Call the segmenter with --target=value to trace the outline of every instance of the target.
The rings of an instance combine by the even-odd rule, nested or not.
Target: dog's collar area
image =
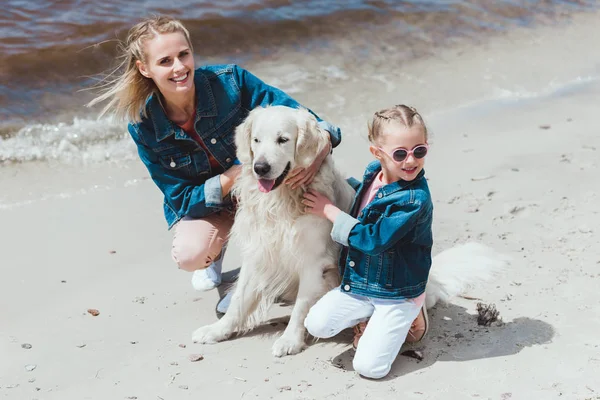
[[[288,162],[283,172],[276,180],[273,186],[272,190],[276,189],[285,179],[291,168],[291,164],[292,163]]]

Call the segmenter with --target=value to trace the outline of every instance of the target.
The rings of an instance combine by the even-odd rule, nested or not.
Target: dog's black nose
[[[263,176],[267,174],[268,174],[271,169],[271,166],[266,162],[258,162],[254,164],[254,170],[258,176]]]

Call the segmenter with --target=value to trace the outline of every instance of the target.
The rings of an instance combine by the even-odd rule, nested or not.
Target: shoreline
[[[329,68],[340,69],[350,68],[347,75],[360,75],[361,71],[352,69],[352,64],[359,63],[364,73],[378,74],[386,77],[393,77],[393,67],[402,69],[433,61],[448,61],[447,56],[479,53],[495,43],[516,42],[518,48],[540,35],[545,36],[555,31],[577,32],[583,24],[593,26],[593,21],[600,13],[595,7],[565,12],[557,4],[556,15],[534,15],[519,23],[508,19],[503,22],[489,22],[498,29],[485,28],[485,18],[501,18],[501,14],[482,15],[484,26],[455,32],[449,28],[450,33],[437,32],[438,26],[431,21],[440,20],[445,24],[445,16],[441,11],[433,12],[434,16],[422,24],[418,20],[420,14],[398,21],[391,19],[384,23],[347,30],[329,32],[332,28],[327,25],[325,36],[319,36],[320,31],[303,44],[298,42],[305,36],[294,38],[299,33],[292,29],[288,40],[280,44],[281,38],[275,35],[273,41],[278,45],[271,45],[261,40],[263,50],[258,51],[256,42],[251,44],[252,50],[242,51],[243,47],[235,46],[225,52],[222,45],[205,47],[199,42],[196,57],[197,65],[208,64],[237,63],[249,69],[269,83],[294,86],[294,79],[307,80],[298,84],[313,89],[321,88],[318,83],[328,79]],[[101,58],[90,64],[89,70],[81,71],[65,80],[71,72],[58,70],[69,63],[50,63],[25,74],[39,78],[45,74],[53,74],[29,88],[35,93],[33,98],[8,103],[8,99],[19,99],[26,82],[19,82],[14,76],[23,76],[23,71],[15,73],[0,70],[0,76],[4,76],[12,83],[3,88],[7,91],[0,96],[0,115],[5,122],[0,127],[0,135],[14,134],[15,127],[39,123],[71,122],[75,118],[87,118],[94,115],[98,109],[90,110],[80,107],[92,98],[92,92],[79,90],[84,86],[89,88],[95,78],[112,69],[113,65],[109,60],[114,57],[115,44],[111,41],[97,46],[87,46],[77,51],[77,57]],[[6,62],[5,68],[16,68],[11,65],[31,64],[31,54],[26,59]],[[584,40],[570,39],[568,44],[588,42],[589,36],[583,36]],[[421,33],[412,35],[405,32],[408,26]],[[461,26],[460,17],[450,14],[457,26]],[[566,53],[566,46],[557,46],[552,47]],[[32,118],[31,105],[37,110]],[[348,25],[338,21],[344,30]],[[558,36],[559,42],[568,40]],[[292,72],[282,79],[287,70]],[[326,70],[319,71],[319,65]],[[57,103],[62,107],[57,110]]]

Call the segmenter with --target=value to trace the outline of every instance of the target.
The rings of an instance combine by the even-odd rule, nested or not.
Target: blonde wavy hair
[[[184,35],[191,50],[193,51],[189,32],[179,20],[166,16],[154,16],[138,23],[129,30],[126,41],[119,43],[119,48],[121,63],[96,86],[102,93],[87,104],[89,108],[98,103],[108,100],[108,104],[101,110],[99,118],[112,110],[117,118],[126,119],[132,122],[140,122],[142,117],[147,117],[145,106],[147,99],[154,93],[159,93],[158,89],[152,79],[144,77],[139,71],[135,61],[147,62],[144,43],[160,34],[180,32]]]
[[[376,112],[373,117],[372,121],[368,126],[368,138],[371,143],[376,143],[376,141],[383,133],[384,126],[393,121],[399,122],[408,128],[417,125],[423,128],[426,142],[428,139],[428,130],[421,116],[414,107],[403,105],[395,105],[395,106]]]

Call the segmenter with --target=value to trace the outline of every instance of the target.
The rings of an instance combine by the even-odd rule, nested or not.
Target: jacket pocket
[[[172,155],[165,155],[159,156],[159,161],[163,167],[168,170],[182,174],[186,176],[190,176],[191,172],[191,168],[192,160],[190,154],[174,154]]]

